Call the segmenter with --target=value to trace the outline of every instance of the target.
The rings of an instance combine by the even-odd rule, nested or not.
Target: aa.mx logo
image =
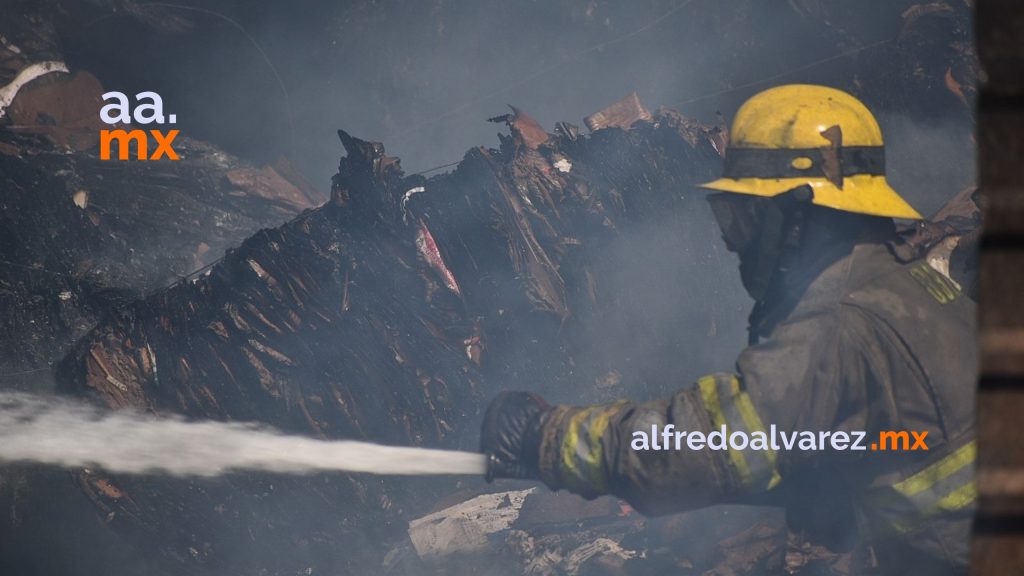
[[[138,160],[157,160],[164,158],[171,160],[180,160],[172,145],[180,130],[169,130],[165,133],[158,130],[149,130],[133,129],[129,132],[123,129],[101,130],[100,137],[100,160],[109,160],[111,156],[111,144],[116,141],[118,145],[118,160],[129,160],[131,144],[135,145]],[[171,114],[165,118],[162,99],[157,93],[148,91],[135,95],[136,103],[133,111],[126,94],[112,90],[102,95],[104,102],[113,101],[104,105],[100,113],[102,121],[112,126],[134,124],[138,125],[159,124],[176,124],[176,114]],[[149,155],[150,138],[156,143],[154,151]]]

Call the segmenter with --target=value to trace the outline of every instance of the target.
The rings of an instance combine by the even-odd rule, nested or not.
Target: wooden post
[[[1024,573],[1024,425],[1020,422],[1024,409],[1024,291],[1024,50],[1020,41],[1024,34],[1024,14],[1018,0],[977,0],[976,25],[979,54],[983,71],[978,111],[979,177],[984,198],[985,226],[981,252],[980,281],[979,337],[981,352],[981,376],[978,400],[978,483],[981,503],[974,530],[972,574],[982,576]]]

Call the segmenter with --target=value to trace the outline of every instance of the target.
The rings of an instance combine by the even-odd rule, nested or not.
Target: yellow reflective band
[[[700,389],[703,402],[711,418],[713,425],[717,427],[724,423],[725,419],[718,397],[716,381],[714,376],[704,376],[698,380],[698,385]]]
[[[954,490],[939,500],[932,508],[919,512],[912,520],[892,520],[892,527],[897,533],[905,534],[918,528],[930,517],[941,512],[953,512],[966,507],[973,503],[977,496],[976,484],[972,481]]]
[[[603,454],[603,447],[601,440],[610,423],[611,416],[620,408],[628,402],[625,401],[619,401],[605,407],[589,427],[589,438],[591,447],[597,447],[599,450],[591,450],[592,454],[597,454],[592,459],[595,465],[600,464]]]
[[[953,511],[961,509],[971,504],[977,498],[977,489],[975,483],[972,481],[967,484],[953,491],[938,501],[936,507],[936,511]]]
[[[583,410],[572,416],[567,427],[565,438],[561,447],[561,451],[563,470],[570,472],[573,476],[580,477],[580,472],[576,464],[575,453],[579,440],[579,433],[582,422],[586,417],[588,411],[593,408]]]
[[[932,465],[887,489],[890,496],[885,496],[885,492],[879,492],[878,497],[871,497],[875,505],[888,510],[887,515],[892,516],[897,513],[901,518],[892,518],[887,521],[896,532],[905,533],[918,529],[925,521],[938,514],[953,512],[966,508],[978,499],[976,484],[967,473],[967,467],[973,463],[977,450],[975,441],[971,441]],[[945,487],[939,487],[940,483],[947,480]],[[949,491],[943,495],[939,490]]]
[[[759,431],[767,435],[765,428],[748,394],[740,389],[738,378],[734,376],[731,380],[731,384],[737,408],[749,432]],[[776,461],[776,453],[770,447],[763,453],[771,468],[772,475],[768,485],[768,489],[775,488],[781,481],[781,477],[777,470]]]
[[[602,438],[610,423],[611,417],[625,402],[621,401],[604,408],[589,426],[589,454],[585,461],[589,469],[589,479],[594,488],[601,492],[607,492],[607,482],[603,470],[603,449]]]
[[[719,428],[727,423],[720,403],[715,376],[711,375],[699,378],[698,383],[704,405],[710,416],[714,427]],[[752,481],[752,474],[744,456],[740,450],[727,450],[730,461],[737,472],[743,485],[748,487]]]
[[[563,470],[570,473],[576,482],[591,484],[587,488],[603,492],[607,490],[607,482],[603,473],[603,453],[602,438],[610,423],[611,416],[626,402],[622,401],[610,405],[589,407],[572,416],[568,425],[565,438],[561,447]],[[580,444],[581,437],[585,434],[588,443],[584,446]],[[582,430],[587,422],[585,432]]]
[[[946,478],[974,461],[977,449],[975,441],[971,441],[945,458],[893,486],[896,491],[908,497],[913,496],[931,487],[936,483]]]
[[[945,304],[952,301],[958,297],[961,292],[957,286],[949,279],[926,262],[909,269],[909,273],[927,292],[941,304]]]

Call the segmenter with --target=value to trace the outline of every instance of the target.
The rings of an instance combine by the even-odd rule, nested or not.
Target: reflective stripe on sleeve
[[[976,456],[976,443],[972,441],[935,463],[921,471],[894,485],[893,489],[906,496],[911,497],[926,491],[937,483],[962,470],[973,462]]]
[[[971,441],[939,460],[890,487],[877,488],[868,493],[865,499],[870,516],[875,518],[875,529],[883,533],[891,531],[905,533],[913,530],[932,517],[945,513],[953,512],[969,507],[976,501],[977,492],[974,480],[974,463],[977,451],[976,443]]]
[[[604,493],[608,491],[607,480],[604,470],[604,459],[603,438],[612,417],[626,402],[617,402],[613,404],[590,406],[570,416],[560,449],[561,477],[563,483],[568,487],[583,491]]]
[[[753,432],[761,432],[767,439],[767,433],[750,397],[741,387],[738,378],[732,374],[723,373],[705,376],[698,380],[698,386],[704,406],[710,418],[714,431],[720,430],[724,424],[729,435],[735,431],[746,432],[748,439]],[[745,490],[756,491],[774,488],[781,480],[776,464],[776,453],[769,447],[765,450],[756,450],[752,449],[738,450],[729,447],[727,451],[730,464],[735,471],[741,485]]]

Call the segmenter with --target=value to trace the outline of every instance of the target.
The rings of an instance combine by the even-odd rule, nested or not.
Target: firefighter
[[[485,415],[480,448],[489,456],[489,477],[533,479],[589,497],[612,493],[652,516],[722,503],[745,503],[784,506],[790,529],[846,558],[843,573],[940,576],[967,573],[969,525],[976,497],[973,476],[975,449],[973,425],[975,375],[974,306],[955,283],[921,260],[911,260],[895,231],[894,219],[920,220],[921,216],[886,183],[882,132],[871,112],[850,94],[823,86],[785,85],[754,95],[738,110],[731,129],[722,178],[702,185],[729,250],[739,254],[741,282],[756,302],[750,317],[750,344],[737,358],[734,371],[707,375],[663,401],[582,406],[551,405],[529,392],[504,392],[494,399]],[[670,423],[676,431],[711,433],[725,426],[728,432],[844,432],[851,438],[865,431],[864,450],[816,449],[690,449],[646,450],[633,444],[638,432],[665,430]],[[914,431],[928,449],[871,450],[883,432]]]

